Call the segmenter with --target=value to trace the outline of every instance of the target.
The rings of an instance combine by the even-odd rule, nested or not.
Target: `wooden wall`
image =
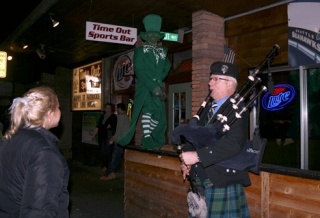
[[[125,218],[134,218],[139,217],[144,218],[175,217],[188,217],[188,210],[186,198],[186,193],[190,183],[182,181],[182,175],[180,169],[180,162],[178,157],[157,154],[126,149],[125,154],[125,169],[124,173],[125,179]],[[245,188],[251,216],[251,218],[277,218],[288,217],[295,218],[320,217],[320,181],[265,172],[261,172],[261,175],[250,174],[252,185]]]
[[[278,44],[280,48],[278,56],[276,56],[272,65],[288,65],[288,24],[287,5],[285,4],[280,6],[251,14],[228,20],[225,23],[225,36],[228,46],[234,50],[236,54],[235,59],[235,63],[239,69],[240,81],[246,81],[248,74],[248,70],[259,66],[259,65],[265,58],[268,52],[272,49],[273,45]]]
[[[261,172],[261,175],[250,174],[252,185],[246,188],[246,193],[252,218],[258,217],[265,218],[291,217],[294,218],[320,217],[320,181],[318,180],[307,179],[291,176]]]
[[[124,174],[125,178],[125,218],[141,218],[178,217],[188,217],[188,212],[186,199],[186,195],[189,185],[188,181],[184,182],[180,170],[180,163],[178,157],[171,157],[143,152],[135,151],[126,149],[125,154]]]

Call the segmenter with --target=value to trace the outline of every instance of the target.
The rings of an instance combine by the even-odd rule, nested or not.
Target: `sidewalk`
[[[69,187],[70,193],[70,218],[120,218],[124,217],[124,182],[123,171],[118,172],[116,180],[104,181],[99,180],[100,168],[83,165],[82,163],[75,161],[70,161],[70,183]]]

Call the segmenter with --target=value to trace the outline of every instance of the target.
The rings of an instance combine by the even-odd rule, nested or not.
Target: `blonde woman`
[[[68,207],[69,201],[68,183],[69,179],[69,170],[68,165],[65,159],[61,154],[57,145],[59,139],[48,130],[58,125],[61,115],[58,98],[54,90],[48,87],[41,86],[29,90],[21,97],[15,98],[9,110],[11,117],[11,121],[9,129],[5,132],[4,137],[0,143],[0,217],[25,217],[23,218],[58,217],[65,218],[69,217]]]

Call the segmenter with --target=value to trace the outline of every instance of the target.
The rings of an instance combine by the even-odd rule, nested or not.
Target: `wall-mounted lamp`
[[[53,19],[53,15],[55,14],[49,13],[50,19],[52,22],[53,27],[57,27],[59,24],[59,22]]]

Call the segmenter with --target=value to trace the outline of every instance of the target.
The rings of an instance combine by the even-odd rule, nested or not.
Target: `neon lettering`
[[[285,102],[289,100],[289,97],[291,93],[290,91],[286,91],[288,92],[284,92],[277,94],[279,95],[274,96],[270,96],[268,104],[268,108],[272,108],[276,107],[282,103],[283,102]]]

